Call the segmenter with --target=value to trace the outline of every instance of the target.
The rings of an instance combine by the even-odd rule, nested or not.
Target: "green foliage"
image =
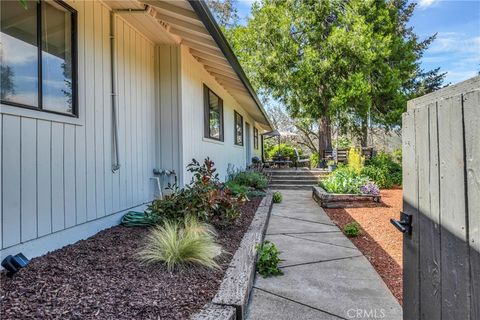
[[[245,195],[252,189],[247,186],[243,185],[242,185],[232,180],[230,180],[225,183],[225,186],[229,188],[234,195]]]
[[[288,144],[281,143],[281,144],[274,145],[271,149],[267,151],[267,158],[271,159],[275,157],[283,157],[288,159],[292,161],[296,160],[296,156],[294,147]]]
[[[335,140],[333,141],[333,145],[340,149],[353,147],[352,146],[352,142],[348,137],[344,136],[340,136]]]
[[[319,162],[319,154],[317,153],[312,153],[310,156],[310,162],[311,168],[318,168]]]
[[[368,183],[369,180],[367,176],[359,175],[353,170],[349,167],[341,166],[329,175],[324,181],[320,182],[321,187],[325,189],[328,193],[351,194],[360,194],[360,188]]]
[[[400,148],[398,149],[397,149],[392,152],[392,156],[395,162],[396,162],[401,165],[402,163],[402,149]]]
[[[172,188],[173,193],[161,199],[154,200],[147,208],[148,213],[157,215],[160,221],[175,221],[179,222],[189,215],[193,215],[200,221],[208,221],[220,225],[224,225],[233,223],[240,213],[238,209],[242,203],[246,200],[243,194],[235,196],[231,190],[219,182],[213,162],[208,157],[202,165],[194,159],[187,167],[188,171],[192,172],[193,176],[191,184],[182,189]]]
[[[254,87],[264,96],[270,96],[288,107],[289,115],[296,118],[326,119],[338,122],[342,128],[361,135],[368,119],[374,123],[389,127],[400,125],[402,112],[406,109],[406,101],[414,95],[440,87],[444,77],[436,70],[424,72],[420,65],[420,59],[435,37],[428,37],[422,41],[408,25],[416,4],[407,0],[388,1],[364,0],[338,1],[331,0],[317,1],[292,1],[258,0],[252,7],[251,17],[244,26],[237,26],[227,31],[226,35]]]
[[[402,184],[402,167],[397,161],[394,156],[395,155],[384,153],[380,153],[368,161],[366,166],[362,170],[362,174],[366,175],[372,180],[381,188],[388,189]]]
[[[228,177],[228,182],[233,182],[239,185],[244,186],[258,190],[264,190],[268,185],[268,181],[266,177],[262,174],[258,172],[249,170],[250,171],[238,171],[234,173],[230,173]]]
[[[356,237],[361,234],[361,229],[360,225],[356,222],[353,222],[346,224],[343,229],[344,233],[349,237]]]
[[[257,197],[264,197],[266,196],[266,192],[258,190],[250,190],[249,192],[248,190],[247,196],[249,199]]]
[[[265,241],[261,244],[257,245],[258,254],[257,269],[260,275],[264,277],[268,277],[273,276],[282,275],[283,273],[281,269],[278,266],[281,261],[280,257],[280,252],[275,245],[275,244],[269,241]]]
[[[199,265],[209,268],[220,268],[214,258],[222,253],[221,246],[215,242],[215,234],[214,230],[210,225],[199,222],[194,218],[187,218],[183,224],[177,222],[167,221],[164,224],[153,229],[146,239],[146,244],[144,248],[138,252],[138,258],[142,261],[149,264],[158,263],[164,263],[171,272],[176,266],[192,264]]]
[[[360,174],[362,169],[364,165],[365,158],[361,154],[361,153],[360,149],[355,148],[351,147],[348,153],[348,167],[358,175]]]
[[[281,203],[283,198],[281,192],[277,192],[279,191],[275,192],[274,192],[272,196],[273,203]]]

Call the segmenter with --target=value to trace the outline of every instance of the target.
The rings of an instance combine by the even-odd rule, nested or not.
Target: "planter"
[[[255,274],[257,255],[256,245],[263,241],[272,206],[272,194],[269,190],[258,207],[252,222],[249,228],[245,234],[225,274],[219,289],[212,302],[205,305],[202,310],[190,318],[192,320],[243,320],[251,291]]]
[[[335,194],[326,192],[323,188],[316,186],[313,187],[312,195],[313,199],[322,207],[327,208],[345,208],[362,207],[377,206],[381,199],[381,195],[374,195],[352,194]]]

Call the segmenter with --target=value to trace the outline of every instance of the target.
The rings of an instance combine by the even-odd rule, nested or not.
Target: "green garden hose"
[[[158,223],[158,218],[154,215],[144,212],[140,212],[130,211],[122,217],[122,219],[121,224],[127,227],[133,227],[150,226],[154,225]]]

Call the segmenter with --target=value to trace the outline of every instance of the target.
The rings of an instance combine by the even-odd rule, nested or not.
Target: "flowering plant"
[[[362,194],[378,196],[380,193],[378,186],[373,182],[368,182],[368,183],[360,187],[360,191]]]

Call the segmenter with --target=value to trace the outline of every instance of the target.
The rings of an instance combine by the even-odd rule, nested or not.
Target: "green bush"
[[[277,191],[278,192],[274,192],[272,196],[273,203],[280,203],[282,202],[282,198],[283,198],[281,193]]]
[[[194,159],[187,167],[189,171],[193,173],[193,176],[191,184],[182,189],[172,188],[173,193],[161,199],[154,200],[147,208],[147,213],[157,215],[160,222],[171,221],[181,222],[188,215],[193,215],[200,221],[208,221],[220,225],[231,224],[239,214],[239,207],[245,200],[244,195],[235,196],[231,190],[219,182],[214,165],[213,161],[207,158],[202,165]]]
[[[314,153],[310,155],[310,162],[311,168],[317,168],[319,164],[319,155],[318,153]]]
[[[275,244],[269,241],[265,241],[261,244],[257,245],[258,255],[257,270],[261,276],[265,277],[281,275],[284,273],[278,266],[281,261],[279,257],[280,253]]]
[[[225,186],[229,188],[234,195],[247,195],[247,193],[252,189],[247,186],[243,185],[242,185],[232,180],[225,182]]]
[[[368,161],[364,168],[362,170],[362,174],[366,175],[372,180],[381,188],[385,188],[387,189],[402,184],[402,167],[394,155],[381,152]],[[396,157],[400,156],[398,154],[397,153]]]
[[[258,172],[254,171],[238,171],[236,172],[229,173],[227,184],[231,183],[251,188],[258,190],[262,190],[268,187],[268,181],[266,177],[262,174]]]
[[[360,236],[361,230],[360,225],[356,222],[352,222],[347,224],[346,224],[343,229],[344,233],[349,237],[357,237],[359,234]]]
[[[286,144],[279,144],[274,146],[269,150],[267,152],[267,156],[270,160],[271,159],[275,157],[282,157],[287,158],[292,161],[296,161],[296,156],[294,147],[290,145]]]
[[[146,244],[144,248],[138,252],[138,258],[142,261],[149,264],[158,263],[164,263],[170,271],[176,267],[182,265],[194,264],[204,266],[208,268],[220,268],[214,258],[222,253],[221,246],[215,242],[215,233],[212,227],[193,218],[187,218],[183,224],[177,222],[167,221],[164,224],[153,229],[146,239]]]
[[[320,182],[320,186],[330,193],[351,194],[360,194],[360,188],[368,183],[369,181],[368,177],[363,175],[358,175],[355,170],[345,166],[340,166],[325,179],[324,181]]]

